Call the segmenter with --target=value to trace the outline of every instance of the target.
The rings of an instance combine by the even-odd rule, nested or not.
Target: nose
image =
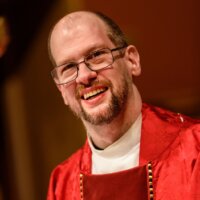
[[[96,71],[92,71],[90,68],[89,70],[88,66],[83,62],[79,64],[78,71],[78,75],[76,79],[76,83],[81,84],[82,84],[86,85],[90,83],[92,79],[93,80],[96,79],[97,75],[97,72]]]

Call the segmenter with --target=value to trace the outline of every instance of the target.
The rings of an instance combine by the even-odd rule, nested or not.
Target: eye
[[[107,53],[106,49],[101,49],[103,50],[100,50],[93,52],[89,55],[88,54],[87,60],[97,59],[102,57],[103,56]]]
[[[97,51],[93,53],[93,57],[97,57],[105,54],[107,52],[104,50],[101,50]]]
[[[59,67],[59,74],[61,74],[61,75],[76,68],[77,64],[75,63],[68,63]]]

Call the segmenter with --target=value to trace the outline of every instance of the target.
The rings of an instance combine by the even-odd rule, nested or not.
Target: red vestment
[[[141,200],[150,199],[149,194],[149,188],[148,175],[146,169],[147,163],[151,162],[152,166],[153,180],[153,200],[200,200],[200,121],[196,120],[155,107],[143,104],[142,113],[142,126],[140,150],[140,166],[129,170],[103,175],[91,175],[91,151],[87,141],[84,146],[80,149],[68,159],[56,167],[51,176],[47,200],[79,200],[83,198],[85,200],[109,200],[130,200],[128,199]],[[80,180],[80,173],[82,175]]]

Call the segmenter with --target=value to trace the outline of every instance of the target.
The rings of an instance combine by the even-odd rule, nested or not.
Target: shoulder
[[[73,173],[71,172],[78,172],[80,171],[82,159],[84,158],[85,154],[87,154],[88,148],[88,144],[86,140],[86,143],[80,148],[75,152],[68,158],[64,161],[56,166],[52,172],[51,174],[51,178],[58,179],[60,179],[60,177],[66,177],[71,176],[69,175]]]
[[[183,115],[179,113],[175,113],[168,110],[157,107],[144,104],[142,113],[143,117],[142,133],[143,144],[143,148],[150,147],[148,154],[153,154],[150,152],[156,152],[154,158],[166,158],[170,153],[176,149],[182,152],[188,152],[184,154],[188,157],[193,158],[197,156],[200,149],[199,147],[200,143],[200,120],[190,118],[190,117]],[[192,155],[187,156],[191,150],[193,151]]]
[[[83,147],[79,149],[74,153],[67,159],[61,163],[56,166],[51,173],[50,178],[48,194],[48,196],[52,196],[51,194],[59,193],[58,192],[58,191],[68,185],[68,184],[73,177],[78,175],[80,171],[80,164],[83,152],[84,152],[84,145]],[[51,199],[50,197],[49,199]]]
[[[180,133],[180,137],[181,145],[182,149],[186,151],[186,157],[194,155],[193,156],[196,157],[195,155],[198,155],[200,151],[200,123],[198,121],[195,123],[191,123],[185,122],[187,125],[183,127]]]
[[[88,159],[86,158],[90,157],[90,151],[88,143],[87,144],[87,140],[85,144],[82,148],[79,149],[66,160],[58,165],[56,167],[52,172],[50,178],[47,199],[50,200],[61,199],[62,196],[67,196],[66,200],[67,199],[74,199],[74,194],[75,196],[78,194],[79,188],[79,178],[82,167],[82,163],[86,162],[89,167]]]
[[[147,104],[147,108],[151,111],[148,112],[151,112],[151,115],[155,115],[156,120],[162,121],[161,123],[165,125],[164,133],[167,134],[167,132],[174,132],[176,136],[171,144],[172,144],[172,147],[177,145],[178,148],[179,146],[180,151],[185,152],[185,157],[187,158],[194,159],[199,155],[200,149],[200,119],[195,119],[180,113],[171,112],[171,111],[165,109],[159,108],[161,107],[149,106]]]
[[[79,167],[79,165],[81,157],[83,150],[83,148],[81,148],[79,149],[68,158],[64,161],[56,166],[53,171],[52,170],[51,176],[56,177],[58,177],[63,174],[66,174],[70,171],[68,170],[74,170]]]
[[[194,119],[183,114],[170,111],[171,110],[164,109],[160,107],[154,106],[147,104],[144,103],[143,106],[142,114],[147,118],[151,118],[151,120],[160,121],[165,123],[169,125],[169,124],[181,127],[187,129],[189,127],[198,125],[196,126],[198,127],[200,123],[200,119]]]

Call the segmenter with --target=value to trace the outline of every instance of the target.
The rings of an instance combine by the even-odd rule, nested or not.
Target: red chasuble
[[[139,167],[128,170],[124,170],[124,171],[107,174],[101,175],[83,175],[80,180],[82,183],[82,199],[91,200],[111,200],[115,199],[124,200],[128,200],[132,199],[137,200],[147,200],[148,198],[147,179],[147,175],[146,168],[144,165],[143,167]]]
[[[91,151],[87,141],[85,145],[74,154],[67,160],[56,167],[51,176],[47,200],[109,200],[168,200],[200,200],[200,121],[196,120],[155,107],[144,104],[142,112],[143,119],[142,124],[142,130],[140,150],[140,166],[131,169],[113,173],[100,175],[95,175],[91,174]]]

